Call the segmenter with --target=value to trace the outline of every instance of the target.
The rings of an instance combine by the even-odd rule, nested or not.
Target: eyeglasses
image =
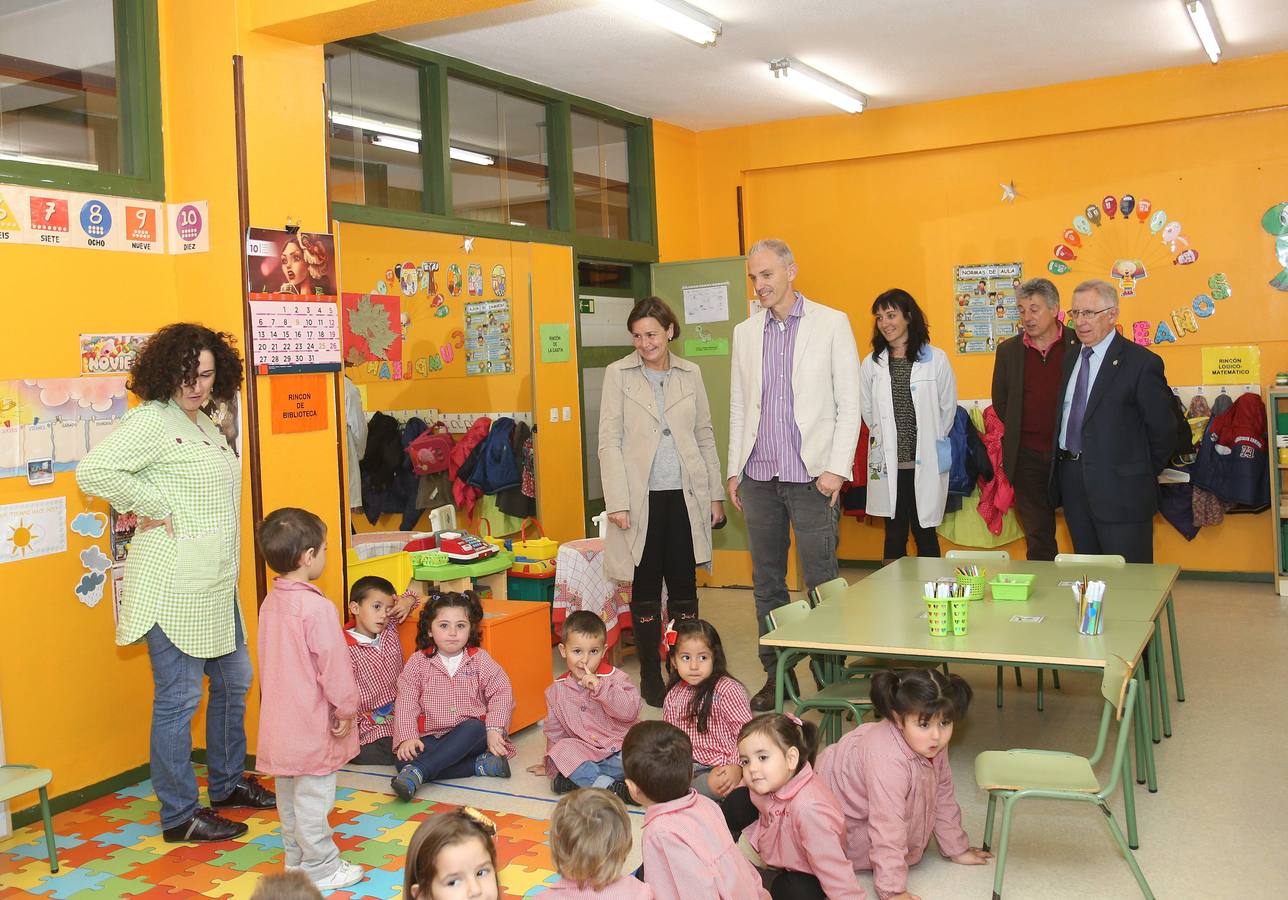
[[[1068,312],[1069,317],[1076,320],[1081,319],[1089,319],[1099,314],[1114,308],[1114,306],[1093,310],[1086,310],[1070,309]]]

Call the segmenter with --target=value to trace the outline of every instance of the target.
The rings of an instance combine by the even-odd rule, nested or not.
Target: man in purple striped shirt
[[[848,318],[840,311],[810,301],[792,287],[797,270],[790,248],[780,240],[768,239],[755,242],[747,258],[748,274],[762,309],[735,327],[732,354],[728,488],[730,500],[745,516],[753,568],[753,582],[758,628],[763,635],[765,614],[789,601],[786,579],[790,533],[793,529],[808,589],[836,577],[840,488],[851,476],[860,427],[858,353]],[[768,678],[751,702],[753,710],[763,711],[774,707],[773,649],[761,646],[760,657]]]

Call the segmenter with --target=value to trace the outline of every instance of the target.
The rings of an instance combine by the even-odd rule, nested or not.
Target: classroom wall
[[[1189,267],[1173,265],[1156,237],[1141,234],[1135,247],[1155,264],[1133,300],[1123,300],[1121,320],[1130,336],[1133,320],[1157,321],[1208,290],[1207,277],[1224,271],[1235,291],[1195,333],[1158,348],[1172,384],[1201,384],[1201,347],[1206,344],[1260,344],[1262,384],[1288,365],[1288,316],[1281,294],[1266,285],[1277,271],[1272,240],[1258,224],[1267,207],[1287,199],[1288,54],[868,112],[779,122],[695,134],[673,126],[655,127],[660,235],[672,235],[671,251],[712,258],[738,252],[736,187],[743,187],[747,241],[774,235],[790,242],[801,268],[796,286],[810,297],[848,311],[862,352],[871,349],[870,300],[887,287],[904,286],[925,306],[935,342],[949,349],[962,399],[989,397],[993,357],[952,353],[954,265],[1022,260],[1026,276],[1047,275],[1046,263],[1072,217],[1107,194],[1133,193],[1180,220],[1201,259]],[[1194,569],[1265,572],[1275,566],[1270,514],[1231,517],[1187,543],[1160,518],[1156,530],[1156,557]],[[839,555],[850,560],[880,558],[882,529],[845,519]],[[1074,262],[1075,272],[1054,278],[1066,301],[1077,280],[1108,275]],[[1014,180],[1019,196],[1014,204],[1002,202],[1000,184]],[[698,241],[692,240],[692,191],[698,191]]]

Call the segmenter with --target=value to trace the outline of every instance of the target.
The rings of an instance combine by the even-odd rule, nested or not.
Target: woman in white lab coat
[[[955,378],[945,353],[929,344],[929,331],[924,315],[913,297],[903,289],[891,289],[878,296],[871,307],[874,315],[873,352],[865,357],[860,366],[862,416],[870,431],[866,513],[887,518],[883,558],[888,561],[906,556],[909,527],[914,534],[918,556],[941,556],[936,530],[944,517],[951,459],[948,435],[953,423],[957,401]]]

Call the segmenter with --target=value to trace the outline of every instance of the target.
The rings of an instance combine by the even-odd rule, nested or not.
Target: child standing
[[[958,675],[947,676],[935,669],[877,673],[872,679],[871,698],[881,721],[862,724],[820,755],[817,775],[840,801],[847,832],[846,853],[855,870],[872,870],[878,897],[908,899],[908,869],[922,858],[933,833],[942,854],[958,864],[985,865],[992,854],[970,846],[957,805],[947,751],[955,721],[964,716],[973,695],[970,686]]]
[[[669,647],[668,660],[673,671],[663,706],[663,718],[686,733],[692,743],[694,787],[705,796],[721,800],[741,783],[742,771],[738,761],[737,737],[743,726],[753,718],[746,688],[728,673],[724,650],[718,632],[704,619],[677,621],[665,634]]]
[[[397,762],[392,744],[394,708],[397,692],[397,680],[404,663],[397,627],[416,606],[420,599],[410,593],[396,598],[393,584],[380,576],[365,576],[355,581],[350,590],[348,606],[351,618],[346,624],[345,637],[361,699],[357,723],[360,752],[349,762],[356,764],[396,766]]]
[[[472,807],[462,807],[453,811],[432,816],[421,823],[410,841],[405,862],[403,898],[410,900],[497,900],[500,890],[497,875],[496,851],[493,839],[497,828],[491,820]]]
[[[510,778],[509,758],[514,752],[507,735],[515,704],[510,680],[502,667],[478,645],[482,608],[474,591],[433,594],[420,615],[417,636],[417,652],[407,661],[399,678],[394,720],[395,757],[406,765],[392,780],[393,791],[403,800],[410,800],[423,782],[440,778],[460,778],[474,775]]]
[[[679,728],[662,721],[644,721],[630,728],[623,745],[623,759],[628,789],[637,802],[646,807],[642,843],[644,879],[658,900],[676,900],[699,897],[709,900],[769,900],[755,867],[737,848],[717,804],[691,788],[693,749],[689,738]]]
[[[596,897],[614,900],[652,900],[655,895],[648,886],[630,874],[622,874],[622,868],[632,846],[631,828],[624,802],[612,792],[590,788],[576,791],[561,799],[554,810],[550,825],[550,851],[561,880],[546,888],[548,895],[566,900],[591,900]]]
[[[548,712],[543,724],[546,740],[546,755],[543,763],[529,767],[529,773],[553,775],[553,790],[561,795],[582,786],[609,789],[625,802],[632,802],[623,780],[621,745],[627,731],[637,719],[642,703],[639,691],[625,673],[605,663],[606,627],[596,614],[584,610],[572,613],[565,621],[559,651],[569,670],[557,678],[545,691]]]
[[[278,574],[259,611],[258,642],[262,691],[257,759],[261,769],[276,776],[276,790],[286,868],[300,868],[321,892],[354,885],[363,878],[363,869],[341,858],[328,821],[336,790],[336,771],[357,752],[357,735],[352,731],[360,698],[336,616],[335,606],[311,583],[323,573],[326,561],[325,523],[315,515],[299,508],[283,508],[270,513],[258,527],[255,536],[265,560]]]
[[[844,821],[839,806],[829,789],[815,775],[812,766],[818,739],[817,727],[790,715],[766,714],[751,720],[739,734],[739,750],[750,803],[759,816],[747,826],[747,838],[770,869],[766,874],[773,900],[863,900],[866,896],[843,850]],[[726,816],[737,816],[742,789],[731,794],[725,805]]]

